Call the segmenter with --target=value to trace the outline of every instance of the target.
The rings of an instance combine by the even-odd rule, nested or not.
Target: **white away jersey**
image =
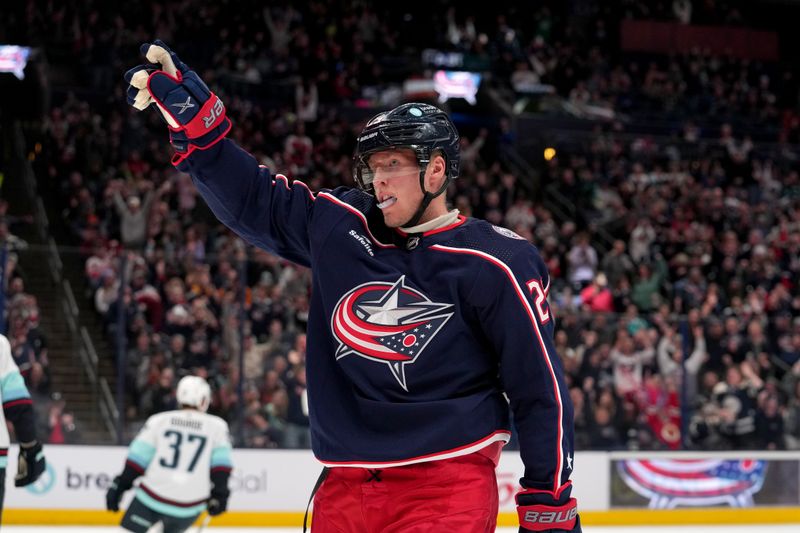
[[[9,342],[5,336],[0,335],[0,401],[3,407],[0,411],[0,467],[5,467],[6,452],[10,442],[6,421],[5,410],[24,403],[31,404],[31,399],[23,378],[12,356]]]
[[[227,423],[219,417],[191,409],[183,409],[156,414],[150,417],[129,448],[127,464],[144,474],[135,495],[145,504],[156,511],[175,516],[188,516],[202,512],[209,497],[211,488],[210,471],[217,469],[231,470],[231,441]]]

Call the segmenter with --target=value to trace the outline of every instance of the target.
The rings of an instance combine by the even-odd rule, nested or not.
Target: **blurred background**
[[[185,373],[207,377],[215,390],[211,412],[229,420],[237,448],[307,448],[309,443],[305,395],[306,327],[310,272],[248,246],[216,221],[185,175],[171,167],[167,133],[156,112],[135,113],[125,102],[124,71],[142,61],[138,45],[160,37],[222,97],[235,126],[230,136],[270,168],[317,189],[352,183],[350,166],[355,136],[373,114],[407,101],[430,101],[451,113],[462,135],[462,170],[448,197],[461,212],[510,228],[538,246],[551,272],[550,304],[557,319],[556,342],[575,406],[577,450],[799,450],[800,442],[800,126],[798,68],[800,1],[689,0],[493,2],[475,7],[439,0],[382,3],[351,0],[307,3],[191,0],[114,3],[91,0],[29,0],[4,3],[0,42],[2,152],[0,156],[0,324],[35,400],[42,440],[51,444],[126,444],[149,415],[175,407],[174,386]]]

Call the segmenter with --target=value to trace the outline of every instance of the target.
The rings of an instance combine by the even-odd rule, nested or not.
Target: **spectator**
[[[641,218],[631,233],[629,245],[630,256],[633,261],[638,264],[645,260],[650,258],[651,251],[651,247],[657,236],[652,224],[648,218]]]
[[[784,424],[788,446],[789,449],[800,449],[800,379],[795,379],[792,391],[792,395],[789,400],[788,404],[788,408],[785,413],[785,424]],[[800,368],[798,370],[800,374]]]
[[[73,444],[71,445],[83,444],[84,442],[75,422],[74,415],[70,412],[64,411],[65,403],[60,393],[54,393],[51,401],[48,419],[48,432],[49,436],[47,442],[50,444]]]
[[[143,247],[146,237],[146,232],[147,218],[150,210],[152,199],[151,193],[147,191],[143,205],[139,196],[135,195],[130,195],[123,201],[119,188],[115,188],[113,194],[113,198],[116,209],[121,221],[120,223],[121,241],[124,246],[129,249],[139,249]]]
[[[666,265],[663,260],[658,259],[653,267],[647,263],[640,263],[638,269],[638,276],[632,285],[630,297],[633,304],[642,312],[649,312],[655,310],[661,302],[661,290],[663,282],[666,276]]]
[[[599,272],[595,277],[591,284],[585,287],[580,293],[581,303],[593,312],[610,312],[614,311],[613,298],[611,291],[608,287],[608,280],[603,272]]]
[[[134,224],[129,229],[129,235],[127,245],[129,248],[136,244],[135,248],[139,250],[147,238],[147,230],[148,218],[157,217],[153,220],[157,223],[160,217],[165,217],[169,209],[162,199],[165,194],[173,192],[173,182],[167,178],[157,189],[154,181],[144,181],[139,190],[144,192],[145,198],[144,202],[141,206],[141,218],[138,211],[135,215],[130,205],[126,216],[119,215],[123,218],[121,227],[125,228],[126,224]],[[142,221],[144,224],[144,237],[141,236],[141,227]],[[138,198],[138,196],[130,196],[129,198]]]
[[[692,5],[691,0],[673,0],[672,5],[672,9],[676,19],[682,24],[686,25],[691,23],[692,13]]]
[[[703,330],[698,325],[693,331],[694,347],[689,356],[684,359],[684,342],[688,344],[677,331],[674,327],[665,326],[662,337],[658,344],[657,351],[659,369],[660,373],[665,379],[669,379],[680,385],[685,383],[685,397],[690,405],[694,404],[697,393],[697,384],[698,374],[702,365],[708,358]]]
[[[594,277],[598,262],[597,254],[593,247],[589,244],[589,239],[587,234],[583,233],[576,236],[575,243],[568,255],[570,270],[569,279],[571,284],[578,290],[584,287],[590,283]]]
[[[617,394],[622,398],[631,398],[640,390],[643,384],[644,368],[652,363],[655,355],[655,351],[652,346],[651,336],[648,330],[641,329],[633,337],[626,330],[618,330],[616,340],[610,355],[613,365],[614,383]]]
[[[634,265],[630,257],[627,255],[625,242],[621,240],[615,240],[611,251],[604,256],[601,262],[601,270],[607,276],[608,284],[612,287],[616,287],[623,277],[630,277],[633,273],[634,269]]]
[[[95,292],[94,298],[95,308],[101,315],[106,316],[113,303],[117,300],[119,296],[120,286],[119,281],[113,271],[106,271],[100,278],[100,285]]]
[[[779,410],[779,406],[778,399],[770,394],[765,401],[763,408],[757,412],[755,420],[755,434],[756,444],[760,449],[773,450],[781,450],[785,449],[784,431],[784,420]]]
[[[603,407],[597,407],[592,414],[589,432],[591,446],[593,449],[614,450],[622,448],[623,441],[616,428],[612,423],[611,415],[607,408]]]
[[[166,365],[161,371],[156,382],[148,384],[146,388],[142,393],[143,415],[148,417],[156,413],[175,409],[177,405],[175,398],[175,387],[176,383],[174,370],[170,367]]]
[[[310,448],[310,439],[307,402],[306,393],[305,368],[295,361],[295,366],[287,382],[288,403],[287,420],[284,443],[287,448]],[[294,358],[290,354],[290,362]]]
[[[8,251],[12,253],[28,249],[28,243],[10,232],[8,223],[5,219],[0,219],[0,248],[7,247]]]

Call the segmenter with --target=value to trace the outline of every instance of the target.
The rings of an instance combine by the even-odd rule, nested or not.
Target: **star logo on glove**
[[[189,95],[184,103],[178,103],[172,104],[173,107],[177,107],[181,109],[180,110],[177,114],[179,115],[186,111],[187,109],[195,107],[195,104],[191,103],[191,98]]]

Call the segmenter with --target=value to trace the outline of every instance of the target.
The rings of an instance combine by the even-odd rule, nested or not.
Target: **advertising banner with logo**
[[[47,471],[35,484],[25,488],[14,488],[12,473],[16,468],[17,448],[9,450],[9,473],[6,477],[5,509],[22,508],[103,509],[105,505],[105,493],[115,476],[122,471],[127,451],[124,447],[68,446],[46,446]],[[309,451],[234,450],[232,457],[234,468],[230,483],[232,492],[229,510],[252,511],[302,511],[321,468]],[[125,498],[133,497],[131,490]]]
[[[103,509],[104,495],[112,480],[122,470],[127,450],[122,447],[68,446],[46,446],[47,470],[37,483],[26,488],[14,488],[12,474],[6,477],[6,509],[20,508]],[[235,449],[232,456],[234,467],[231,483],[230,509],[234,511],[304,511],[311,490],[321,470],[321,466],[308,451]],[[607,483],[608,475],[603,453],[579,455],[576,459],[575,495],[582,499],[582,509],[601,509],[607,507],[607,499],[602,498],[602,491],[588,491],[582,496],[580,479],[591,480],[594,486]],[[515,508],[514,498],[523,469],[518,453],[506,452],[502,456],[498,471],[498,482],[502,510],[513,512]],[[17,449],[11,448],[9,455],[9,472],[15,472]]]
[[[639,457],[613,459],[610,464],[611,473],[610,508],[635,508],[668,509],[694,507],[715,507],[746,508],[766,506],[797,506],[800,502],[800,461],[795,459],[732,457],[713,457],[707,456],[692,458],[645,458]]]
[[[579,501],[582,519],[587,524],[622,524],[691,523],[699,517],[692,512],[701,511],[703,523],[761,523],[765,520],[797,522],[800,515],[800,452],[762,452],[751,457],[731,452],[684,454],[582,452],[574,457],[573,494]],[[47,470],[37,483],[24,489],[12,486],[18,451],[14,446],[9,451],[4,523],[117,524],[120,517],[105,511],[105,493],[113,478],[122,469],[127,450],[122,447],[63,446],[46,446]],[[241,526],[295,526],[301,523],[310,492],[322,468],[308,450],[236,450],[232,454],[234,470],[231,480],[230,512],[214,521],[220,525]],[[514,500],[523,468],[518,452],[503,452],[497,471],[500,506],[499,524],[506,526],[517,524]],[[133,495],[131,490],[122,502],[125,508]]]

